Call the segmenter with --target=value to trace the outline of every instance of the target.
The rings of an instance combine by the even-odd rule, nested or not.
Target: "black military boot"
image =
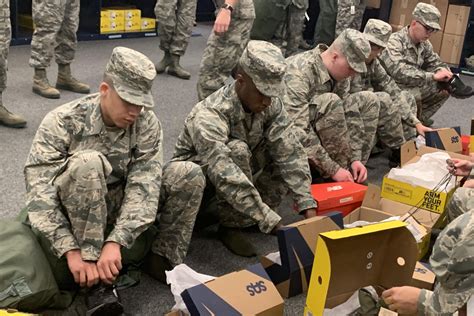
[[[122,305],[117,291],[115,287],[103,285],[100,285],[87,292],[86,299],[87,312],[86,313],[87,316],[100,316],[105,315],[110,316],[121,315],[124,310]]]
[[[148,274],[155,279],[167,285],[165,271],[169,271],[173,269],[173,267],[167,258],[160,255],[154,253],[150,251],[145,258],[144,262],[142,266],[143,271]]]
[[[474,95],[474,91],[473,91],[472,87],[465,85],[462,81],[458,75],[453,75],[449,82],[450,86],[450,92],[453,97],[461,99],[467,98],[473,95]]]
[[[254,247],[247,239],[244,233],[240,229],[236,228],[231,228],[220,225],[218,231],[218,237],[229,250],[235,254],[241,256],[248,257],[252,257],[257,255],[256,249]]]

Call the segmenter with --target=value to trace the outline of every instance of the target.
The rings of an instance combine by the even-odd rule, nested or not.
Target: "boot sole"
[[[87,90],[75,90],[66,85],[58,84],[56,84],[55,88],[58,89],[69,91],[82,94],[88,94],[90,93],[90,89],[86,91]]]
[[[12,128],[23,128],[27,125],[26,121],[25,123],[13,124],[9,124],[2,122],[0,122],[0,126],[1,125]]]
[[[167,73],[170,75],[174,76],[181,79],[188,80],[189,80],[191,76],[190,75],[188,76],[180,76],[175,72],[171,70],[168,69]]]
[[[60,98],[60,94],[58,95],[48,95],[41,92],[41,90],[34,88],[32,89],[33,93],[34,93],[41,96],[45,98],[52,99],[58,99]]]
[[[116,303],[108,303],[98,307],[92,310],[90,310],[86,312],[86,316],[101,316],[106,315],[111,316],[122,315],[124,311],[123,306],[118,302],[114,302]]]

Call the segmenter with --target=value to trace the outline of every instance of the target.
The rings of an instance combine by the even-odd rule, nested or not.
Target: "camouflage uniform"
[[[282,218],[270,207],[278,204],[282,197],[288,191],[292,192],[297,212],[316,207],[316,203],[309,192],[310,184],[310,175],[303,148],[296,138],[292,131],[288,117],[278,96],[282,90],[281,80],[286,66],[282,55],[277,47],[265,41],[250,41],[239,61],[239,65],[252,80],[260,92],[272,98],[271,105],[259,113],[246,113],[235,89],[235,82],[229,84],[196,105],[186,119],[184,131],[179,136],[172,161],[192,161],[202,166],[210,183],[215,187],[218,203],[218,216],[222,226],[233,227],[245,227],[257,224],[262,232],[269,233]],[[255,173],[263,169],[261,181],[254,178]],[[283,192],[277,198],[275,192]]]
[[[154,113],[148,109],[141,112],[133,125],[125,129],[105,126],[101,112],[100,95],[96,93],[61,106],[47,114],[36,133],[24,170],[26,179],[28,216],[32,226],[48,239],[56,256],[60,257],[69,250],[80,249],[83,260],[98,260],[103,244],[108,241],[116,242],[126,248],[131,248],[139,235],[155,222],[162,184],[161,199],[159,240],[155,240],[154,250],[159,251],[174,264],[181,263],[186,252],[199,203],[181,201],[181,197],[190,196],[205,185],[197,181],[186,181],[195,179],[201,170],[195,165],[182,163],[166,165],[162,173],[162,134],[161,125]],[[117,47],[113,52],[105,72],[113,81],[115,90],[124,101],[150,108],[154,105],[150,90],[156,73],[153,65],[146,56],[127,48]],[[195,193],[199,202],[202,192]],[[172,181],[183,181],[176,184]]]
[[[74,59],[77,43],[77,38],[76,33],[78,29],[79,22],[80,0],[33,0],[32,7],[32,15],[35,26],[31,44],[31,56],[29,62],[30,66],[36,68],[48,68],[54,52],[56,63],[61,64],[71,64]]]
[[[286,24],[286,39],[287,43],[285,56],[290,56],[298,52],[299,45],[302,39],[303,28],[304,26],[305,14],[308,8],[309,4],[308,0],[293,0],[288,9],[288,16]]]
[[[422,289],[418,300],[418,311],[419,315],[451,315],[465,304],[474,293],[474,214],[472,206],[469,212],[459,216],[444,229],[439,236],[434,246],[430,261],[433,271],[436,275],[437,283],[433,292],[428,290]]]
[[[337,15],[336,20],[335,33],[336,37],[343,31],[350,28],[352,29],[359,30],[361,29],[362,21],[366,6],[365,0],[338,0],[337,7]]]
[[[240,0],[232,13],[231,21],[228,30],[222,35],[217,35],[212,32],[208,39],[200,65],[199,76],[197,85],[198,99],[201,101],[224,85],[226,80],[230,75],[232,70],[236,65],[238,60],[250,38],[250,33],[255,16],[254,6],[252,0]],[[217,9],[225,2],[222,0],[214,0]]]
[[[460,187],[455,191],[448,204],[447,209],[448,221],[452,221],[464,213],[469,212],[474,210],[474,188]]]
[[[433,51],[433,47],[429,41],[424,41],[415,46],[409,36],[408,26],[392,34],[385,50],[381,55],[380,60],[390,76],[394,79],[401,89],[409,91],[415,98],[417,103],[421,110],[421,115],[417,116],[423,123],[437,112],[437,110],[444,104],[448,97],[440,92],[437,86],[437,82],[433,79],[433,74],[437,71],[443,68],[448,68],[446,64],[442,62],[437,54]],[[434,28],[440,29],[438,22],[440,17],[439,11],[434,6],[423,3],[419,3],[413,12],[414,19],[422,21],[426,25],[433,25]]]
[[[192,32],[193,24],[195,19],[197,0],[190,0],[174,1],[160,0],[156,2],[155,13],[159,29],[160,43],[160,48],[164,51],[168,51],[172,54],[182,56],[185,52]]]
[[[331,45],[335,38],[335,29],[338,6],[337,0],[319,0],[320,12],[316,23],[314,35],[314,43],[318,44],[322,44]]]
[[[9,0],[2,0],[0,6],[0,68],[0,94],[4,91],[6,87],[7,77],[7,59],[8,55],[11,36],[10,10],[9,5]]]
[[[322,44],[311,50],[287,58],[288,68],[284,79],[286,87],[286,93],[283,98],[283,103],[294,126],[294,130],[304,147],[311,163],[323,177],[332,177],[339,168],[348,168],[351,162],[358,160],[353,154],[351,150],[348,130],[345,117],[345,102],[336,93],[336,83],[331,77],[321,58],[321,53],[328,48]],[[369,43],[360,37],[359,49],[368,55],[370,51]],[[364,64],[365,56],[358,60]]]

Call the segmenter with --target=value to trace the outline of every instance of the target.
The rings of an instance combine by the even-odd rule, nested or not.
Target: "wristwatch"
[[[225,3],[222,5],[221,4],[221,9],[226,9],[230,11],[230,13],[232,13],[234,8],[229,4]]]

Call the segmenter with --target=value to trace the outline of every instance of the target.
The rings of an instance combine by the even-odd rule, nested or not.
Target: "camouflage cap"
[[[248,76],[250,76],[257,89],[263,94],[270,97],[280,96],[285,90],[283,82],[283,77],[287,67],[286,62],[279,48],[269,42],[256,40],[251,40],[248,44],[239,60],[239,64]]]
[[[412,14],[414,19],[424,24],[437,30],[441,29],[439,23],[441,15],[439,10],[435,6],[425,3],[420,2],[416,6]]]
[[[341,53],[345,56],[350,66],[354,70],[359,73],[363,73],[367,71],[365,61],[369,56],[371,51],[370,44],[366,37],[360,32],[356,30],[352,29],[346,29],[337,37],[333,44],[340,49]]]
[[[151,93],[151,89],[156,73],[154,65],[145,55],[129,48],[123,47],[115,47],[109,60],[106,66],[105,74],[109,76],[113,82],[115,90],[122,99],[132,104],[150,108],[154,106],[153,98]]]
[[[370,42],[381,47],[385,48],[392,32],[391,26],[387,23],[381,20],[375,19],[369,19],[364,29],[364,33],[369,41]]]

